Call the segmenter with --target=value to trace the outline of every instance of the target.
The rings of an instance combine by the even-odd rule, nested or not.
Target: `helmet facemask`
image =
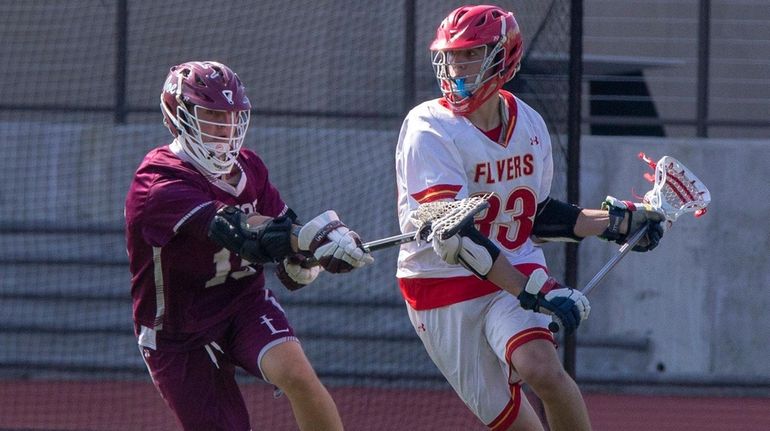
[[[475,48],[484,48],[484,53],[481,59],[461,62],[452,61],[452,50],[437,50],[432,52],[432,63],[434,71],[444,98],[454,107],[458,108],[469,105],[472,98],[483,99],[476,103],[474,109],[488,98],[491,92],[496,91],[502,84],[501,80],[505,61],[505,56],[503,40],[492,46],[484,45]],[[473,72],[464,75],[457,69],[461,66]],[[467,109],[470,113],[473,109]]]
[[[180,132],[181,144],[185,152],[207,171],[214,176],[221,176],[230,172],[243,144],[250,119],[250,111],[227,111],[211,110],[197,105],[193,106],[191,112],[184,103],[179,103],[176,117],[180,124]],[[223,114],[225,121],[215,121],[202,118],[202,111],[210,111]]]

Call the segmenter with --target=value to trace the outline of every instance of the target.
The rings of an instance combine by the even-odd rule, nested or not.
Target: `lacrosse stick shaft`
[[[362,244],[362,248],[368,253],[375,251],[392,247],[410,242],[415,241],[419,231],[397,235],[368,242]],[[315,257],[308,255],[305,265],[308,266],[319,265]]]
[[[621,246],[614,256],[604,265],[586,285],[580,292],[587,296],[591,292],[620,261],[631,249],[636,246],[643,237],[650,225],[646,224],[630,237],[627,242]]]
[[[587,296],[606,276],[633,247],[635,247],[643,237],[647,230],[650,224],[646,224],[630,237],[627,242],[623,244],[615,254],[595,275],[586,285],[581,291],[583,295]],[[549,330],[554,333],[558,332],[560,329],[560,324],[555,320],[549,323]]]
[[[362,246],[366,252],[370,252],[387,248],[418,240],[417,239],[419,235],[422,239],[426,239],[431,231],[429,228],[412,232],[406,233],[385,238],[364,243]],[[473,222],[473,217],[482,210],[487,208],[488,204],[484,203],[477,206],[466,213],[455,222],[455,227],[442,233],[442,236],[450,236],[456,234],[463,226],[467,226]]]
[[[484,195],[451,202],[437,202],[424,204],[419,208],[428,208],[427,214],[435,217],[426,217],[420,221],[421,226],[418,230],[364,243],[362,247],[367,253],[407,243],[421,239],[427,239],[433,230],[434,223],[441,225],[440,234],[444,237],[455,235],[464,227],[472,224],[475,215],[489,207],[488,199],[490,195]],[[317,265],[318,263],[314,257],[308,255],[309,259],[303,265]]]
[[[385,238],[364,243],[362,247],[366,252],[370,252],[387,248],[407,243],[415,240],[418,233],[416,230],[415,232],[407,233],[393,236]]]

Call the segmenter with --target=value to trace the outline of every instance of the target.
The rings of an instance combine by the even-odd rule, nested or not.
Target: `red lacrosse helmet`
[[[520,30],[512,12],[506,11],[496,6],[481,5],[460,7],[449,14],[438,27],[436,37],[430,45],[434,70],[444,98],[455,113],[462,114],[471,113],[498,91],[519,69],[523,51],[523,43]],[[447,53],[456,50],[465,50],[486,47],[482,60],[462,63],[468,67],[473,63],[480,64],[479,70],[471,74],[458,76],[453,69],[461,63],[453,62]]]
[[[160,97],[164,123],[182,147],[183,151],[208,173],[216,177],[229,173],[242,146],[249,123],[251,106],[243,85],[237,75],[226,65],[212,61],[194,61],[180,64],[172,67],[167,77]],[[200,118],[200,110],[220,111],[226,113],[226,122],[211,121]],[[218,128],[227,131],[214,134],[205,131]]]

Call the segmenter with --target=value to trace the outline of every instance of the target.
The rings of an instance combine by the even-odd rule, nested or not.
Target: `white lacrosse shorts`
[[[549,316],[522,309],[518,299],[503,290],[491,294],[447,306],[425,310],[414,310],[407,304],[408,315],[427,352],[452,387],[474,414],[492,430],[506,430],[515,419],[521,402],[521,380],[509,363],[511,352],[526,342],[536,339],[544,339],[554,342],[552,333],[546,329],[551,320]]]

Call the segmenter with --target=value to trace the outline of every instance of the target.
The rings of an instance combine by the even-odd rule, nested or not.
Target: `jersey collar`
[[[505,148],[507,148],[516,125],[518,109],[516,100],[513,94],[504,90],[499,90],[500,105],[500,109],[502,120],[502,124],[500,136],[498,140],[498,144]]]
[[[503,147],[507,148],[516,125],[518,110],[517,102],[515,96],[510,92],[501,89],[498,94],[499,94],[501,118],[502,124],[500,136],[497,143]],[[441,106],[451,111],[451,109],[447,101],[440,97],[439,102]]]
[[[179,158],[183,161],[190,164],[196,168],[202,175],[208,179],[210,183],[224,191],[236,197],[239,196],[244,189],[246,184],[246,174],[243,168],[236,159],[234,165],[241,171],[241,175],[237,185],[234,186],[223,180],[222,179],[213,177],[209,174],[185,153],[177,139],[176,139],[169,145],[169,149]]]

